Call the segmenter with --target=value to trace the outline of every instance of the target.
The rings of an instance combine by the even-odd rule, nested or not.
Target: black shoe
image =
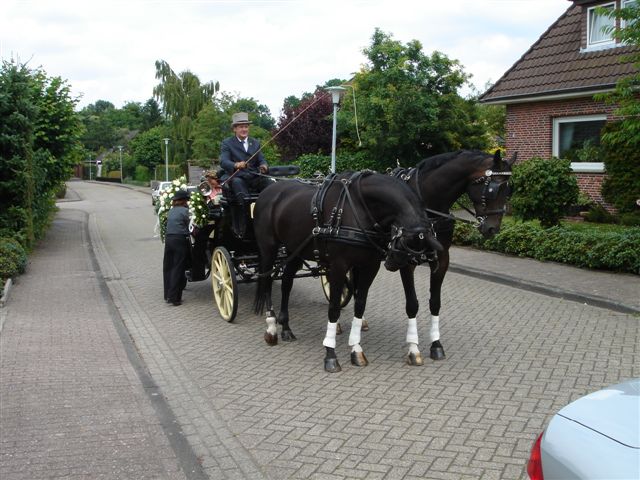
[[[174,306],[179,306],[183,303],[180,301],[173,301],[170,303]]]

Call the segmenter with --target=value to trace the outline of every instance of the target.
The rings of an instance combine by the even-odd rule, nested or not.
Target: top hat
[[[177,200],[185,200],[190,198],[190,196],[188,192],[184,190],[180,189],[181,190],[177,190],[172,198],[172,200],[176,201]]]
[[[248,113],[244,112],[237,112],[239,113],[234,113],[232,116],[232,127],[243,124],[248,124],[246,125],[252,124],[248,117]]]

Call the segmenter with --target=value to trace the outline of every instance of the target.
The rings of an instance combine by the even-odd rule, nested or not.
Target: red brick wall
[[[609,121],[616,117],[611,113],[615,107],[596,102],[590,97],[572,99],[531,103],[513,104],[507,105],[506,132],[507,132],[506,149],[509,156],[518,151],[518,162],[534,157],[551,158],[552,154],[552,141],[553,119],[559,117],[601,114],[606,114]],[[577,173],[577,178],[580,189],[596,202],[603,205],[607,210],[614,211],[613,207],[605,203],[600,192],[600,188],[605,177],[605,174]]]
[[[550,158],[552,153],[552,139],[553,119],[559,117],[600,114],[606,114],[608,119],[612,119],[613,106],[596,102],[590,97],[582,98],[544,102],[513,104],[507,105],[506,130],[507,134],[506,149],[509,154],[517,151],[519,160],[523,160],[535,157]]]

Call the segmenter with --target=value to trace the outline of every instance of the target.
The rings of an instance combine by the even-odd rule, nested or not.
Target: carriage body
[[[238,284],[258,282],[259,276],[259,250],[253,228],[253,208],[258,198],[259,193],[253,193],[245,200],[248,207],[247,231],[243,238],[239,238],[232,229],[231,206],[232,196],[228,190],[223,188],[223,194],[219,204],[209,203],[208,223],[201,228],[195,229],[191,234],[191,267],[186,273],[188,281],[193,282],[211,279],[214,299],[222,318],[230,323],[234,320],[237,312],[239,298],[238,293]],[[322,277],[324,293],[328,297],[329,288],[323,266],[315,264],[306,263],[305,268],[296,274],[296,278],[309,277]],[[299,166],[272,166],[268,174],[273,177],[290,177],[299,173]],[[282,246],[278,253],[278,260],[272,276],[276,281],[280,279],[288,253]],[[345,292],[342,304],[346,305],[352,296],[350,290]]]

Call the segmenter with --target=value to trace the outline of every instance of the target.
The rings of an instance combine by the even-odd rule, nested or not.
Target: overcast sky
[[[568,0],[298,0],[187,0],[181,1],[145,0],[1,0],[0,5],[0,57],[4,60],[16,58],[32,67],[42,66],[48,75],[67,79],[75,96],[81,97],[79,108],[101,99],[109,101],[119,108],[128,101],[144,102],[152,96],[155,79],[155,60],[166,60],[175,72],[190,70],[203,81],[219,81],[222,90],[254,99],[270,108],[276,119],[284,99],[291,95],[299,96],[334,78],[348,79],[364,64],[363,48],[369,46],[374,29],[378,27],[403,43],[418,39],[427,55],[436,50],[460,61],[478,89],[483,91],[486,84],[497,80],[571,4]]]

